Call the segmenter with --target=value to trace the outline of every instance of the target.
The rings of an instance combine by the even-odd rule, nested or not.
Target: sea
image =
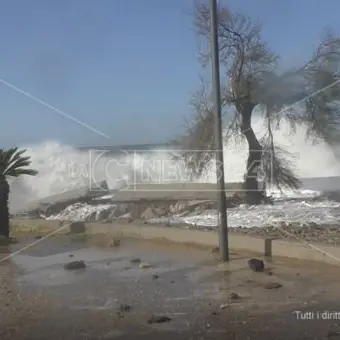
[[[11,180],[10,205],[11,212],[19,210],[31,202],[72,189],[106,180],[110,190],[119,189],[130,183],[172,183],[183,182],[216,183],[215,162],[211,162],[202,176],[196,179],[183,162],[175,161],[173,156],[179,153],[178,146],[168,143],[143,144],[123,146],[75,146],[67,145],[55,140],[48,140],[35,145],[23,145],[32,161],[31,167],[39,171],[36,177],[26,176]],[[306,128],[302,126],[293,131],[287,122],[283,122],[274,132],[274,142],[289,151],[291,155],[291,162],[303,185],[297,190],[285,190],[281,191],[274,187],[267,188],[268,192],[274,199],[274,204],[253,207],[241,206],[228,211],[229,225],[234,226],[263,226],[271,223],[292,222],[327,224],[339,223],[340,219],[340,148],[331,148],[319,139],[311,141],[306,138]],[[248,149],[246,144],[236,139],[224,143],[224,161],[226,182],[239,182],[243,180]],[[187,217],[183,222],[202,225],[215,225],[217,221],[216,212],[210,211]],[[257,117],[253,122],[255,133],[260,137],[265,134],[265,122]],[[76,215],[75,209],[69,208],[70,214]],[[81,213],[84,214],[84,206]]]

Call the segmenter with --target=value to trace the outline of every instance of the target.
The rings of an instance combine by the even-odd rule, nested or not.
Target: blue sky
[[[192,7],[192,0],[5,0],[1,0],[0,23],[0,81],[4,80],[67,113],[110,136],[109,140],[67,119],[12,89],[0,82],[0,147],[6,147],[12,145],[37,143],[44,140],[56,140],[73,145],[109,145],[162,142],[179,132],[183,125],[183,118],[188,112],[190,95],[198,85],[200,69],[196,57],[196,40],[189,11]],[[281,54],[283,65],[291,66],[307,57],[316,45],[322,29],[327,26],[339,29],[340,2],[336,0],[288,0],[284,1],[262,0],[228,0],[229,7],[243,12],[264,23],[263,34],[274,50]]]

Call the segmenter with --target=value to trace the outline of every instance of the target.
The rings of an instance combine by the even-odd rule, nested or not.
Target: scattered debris
[[[153,280],[155,280],[159,279],[159,275],[155,274],[153,274],[152,277]]]
[[[228,308],[229,305],[226,303],[225,304],[221,304],[220,307],[221,310]]]
[[[255,272],[263,272],[264,270],[264,263],[263,261],[258,259],[253,258],[249,260],[248,263],[250,269]]]
[[[235,300],[240,299],[240,296],[236,293],[232,292],[229,296],[230,301],[231,300]]]
[[[164,323],[168,322],[172,320],[171,318],[165,315],[152,315],[150,319],[148,320],[148,324],[163,323]]]
[[[120,304],[119,308],[120,312],[127,312],[131,311],[131,306],[127,304]]]
[[[67,270],[71,270],[82,269],[86,268],[86,266],[84,262],[85,261],[79,260],[81,261],[73,261],[68,263],[64,265],[64,269]]]
[[[283,285],[277,282],[268,282],[270,283],[266,283],[264,286],[265,289],[275,289],[283,287],[281,286]]]

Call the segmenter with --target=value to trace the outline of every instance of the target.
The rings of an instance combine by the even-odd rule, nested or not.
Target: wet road
[[[249,256],[234,253],[232,262],[228,265],[219,264],[216,256],[206,251],[179,246],[141,242],[123,241],[121,246],[112,248],[95,246],[109,243],[106,239],[88,241],[61,236],[45,240],[0,263],[1,282],[0,291],[0,339],[199,339],[340,339],[339,321],[340,317],[340,298],[338,292],[340,277],[338,268],[282,260],[267,264],[267,273],[252,273],[245,264]],[[66,271],[63,264],[76,260],[84,260],[87,266],[85,270]],[[152,315],[166,315],[172,320],[162,324],[147,324]],[[25,237],[19,244],[11,245],[11,253],[34,240]],[[268,282],[280,283],[283,287],[274,289],[264,289]],[[146,268],[140,268],[140,264],[130,260],[140,258]],[[230,299],[232,293],[238,294],[238,298]],[[338,316],[329,312],[339,312]],[[123,307],[129,305],[130,309]]]

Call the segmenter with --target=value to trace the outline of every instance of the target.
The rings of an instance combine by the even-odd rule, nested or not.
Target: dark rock
[[[264,262],[262,260],[256,259],[253,258],[248,261],[249,268],[253,271],[256,272],[263,272],[264,270]]]
[[[155,280],[159,279],[159,275],[155,274],[153,274],[152,277],[153,280]]]
[[[131,306],[127,304],[120,304],[119,308],[120,312],[127,312],[131,311]]]
[[[69,231],[71,234],[84,233],[85,233],[86,229],[85,227],[85,223],[83,222],[77,221],[79,222],[73,222],[69,224]]]
[[[218,253],[219,251],[219,247],[214,247],[211,251],[211,253]]]
[[[236,293],[232,292],[229,296],[230,301],[231,300],[235,300],[240,299],[240,296]]]
[[[168,322],[172,320],[171,318],[165,315],[152,315],[150,319],[148,320],[148,324],[163,323],[164,323]]]
[[[41,235],[37,235],[36,237],[35,235],[35,239],[37,239],[37,240],[42,238],[42,236]]]
[[[70,259],[71,258],[75,256],[73,254],[69,254]]]
[[[280,283],[276,282],[268,282],[270,283],[266,283],[264,286],[265,289],[277,289],[282,287],[282,285]]]
[[[82,269],[86,268],[86,266],[84,262],[85,261],[79,260],[81,261],[73,261],[68,263],[64,265],[64,269],[67,270],[71,270]]]

